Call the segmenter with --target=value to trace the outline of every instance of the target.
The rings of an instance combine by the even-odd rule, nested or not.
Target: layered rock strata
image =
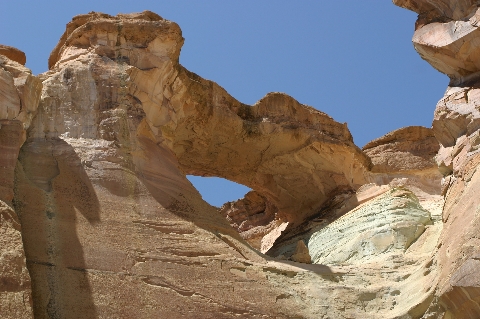
[[[417,32],[428,49],[416,48],[424,57],[452,77],[452,86],[436,111],[433,129],[410,127],[397,130],[367,144],[362,151],[354,145],[348,128],[321,112],[307,106],[282,93],[269,93],[252,107],[237,101],[218,85],[186,70],[178,62],[183,40],[179,26],[151,12],[112,16],[95,12],[73,18],[49,59],[50,70],[35,78],[20,64],[0,55],[0,93],[2,98],[0,140],[2,166],[0,256],[3,260],[0,277],[0,313],[7,318],[37,318],[177,318],[441,318],[476,318],[478,301],[476,233],[478,229],[475,194],[477,186],[476,96],[474,86],[453,87],[454,83],[474,77],[475,69],[463,66],[454,72],[447,71],[454,63],[443,56],[449,45],[441,48],[433,42],[437,30],[450,30],[450,20],[474,21],[475,3],[414,0],[395,3],[420,12]],[[225,177],[254,189],[241,201],[226,204],[220,211],[204,202],[185,174]],[[462,57],[469,66],[475,55],[473,45],[448,54],[453,60]],[[442,176],[432,159],[436,153]],[[246,241],[271,257],[259,254]],[[32,282],[31,289],[23,252]]]
[[[278,93],[269,94],[254,106],[247,106],[235,100],[219,86],[186,70],[178,64],[178,57],[183,40],[179,26],[150,12],[113,16],[95,13],[75,17],[49,59],[50,71],[39,76],[44,83],[40,103],[19,156],[15,176],[15,209],[20,218],[28,267],[33,283],[33,310],[36,318],[77,318],[185,317],[189,318],[274,317],[314,316],[317,310],[305,306],[305,288],[289,293],[291,277],[308,270],[272,261],[268,262],[249,246],[216,210],[205,202],[185,177],[185,173],[222,176],[250,186],[270,201],[276,210],[275,218],[294,223],[311,214],[338,187],[356,188],[364,183],[369,160],[353,142],[348,129],[317,110],[300,104],[291,97]],[[311,190],[297,188],[306,181],[312,184]]]
[[[429,210],[435,211],[443,205],[442,191],[441,186],[443,176],[435,161],[435,157],[440,148],[439,142],[437,140],[432,129],[418,126],[411,126],[398,129],[368,143],[362,148],[365,153],[371,160],[373,164],[369,180],[377,185],[385,185],[405,187],[414,192],[423,207]]]
[[[478,219],[478,178],[477,169],[479,164],[477,147],[479,131],[477,106],[480,102],[477,92],[478,82],[478,44],[479,34],[477,29],[479,10],[477,1],[417,1],[417,6],[397,1],[403,6],[420,14],[413,40],[415,47],[422,57],[438,70],[448,75],[452,79],[444,97],[438,103],[435,111],[433,125],[434,133],[441,146],[436,159],[444,175],[442,182],[445,205],[442,216],[444,227],[438,246],[439,282],[436,295],[445,312],[445,318],[480,318],[480,285],[478,280],[480,273],[478,266],[479,243],[476,235],[480,230]],[[442,9],[433,14],[434,19],[425,19],[427,5]]]
[[[26,130],[30,124],[30,120],[37,108],[42,85],[40,80],[33,76],[30,71],[18,62],[25,63],[25,54],[17,49],[5,46],[0,46],[0,313],[3,318],[32,318],[32,305],[30,277],[26,267],[24,250],[22,240],[22,229],[17,215],[12,208],[12,201],[14,197],[14,172],[20,148],[25,140]]]
[[[238,231],[242,238],[246,240],[251,246],[263,252],[266,251],[265,246],[262,250],[262,241],[265,236],[271,232],[280,228],[276,225],[280,222],[276,217],[277,208],[263,196],[254,191],[250,191],[242,199],[232,202],[225,203],[219,210],[220,214],[225,217],[231,226]],[[264,241],[264,246],[268,245]]]

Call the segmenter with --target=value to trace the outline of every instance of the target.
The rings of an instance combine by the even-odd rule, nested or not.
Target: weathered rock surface
[[[265,197],[254,191],[250,191],[243,198],[233,202],[226,202],[219,210],[220,214],[225,217],[231,226],[240,233],[241,237],[247,241],[251,246],[263,252],[262,247],[262,239],[273,230],[278,228],[276,216],[277,208],[268,201]]]
[[[26,61],[26,56],[24,52],[16,48],[10,46],[2,45],[0,43],[0,55],[2,55],[13,61],[14,61],[22,65],[25,65]]]
[[[34,314],[38,318],[72,317],[85,318],[156,318],[161,317],[214,318],[314,317],[320,310],[306,306],[306,286],[290,292],[295,275],[311,271],[275,261],[269,262],[246,244],[238,234],[216,210],[205,202],[185,177],[185,173],[221,176],[250,186],[267,199],[276,208],[276,219],[296,222],[312,213],[338,187],[356,188],[364,183],[369,160],[353,142],[348,129],[322,113],[280,93],[269,94],[253,107],[239,103],[216,84],[187,71],[177,63],[183,40],[179,26],[150,12],[113,16],[96,13],[75,17],[49,59],[51,70],[41,76],[43,87],[39,109],[31,123],[26,141],[21,150],[16,171],[15,208],[22,224],[28,268],[32,277]],[[305,183],[311,183],[311,188],[298,190]],[[328,276],[333,271],[318,268]]]
[[[4,202],[0,200],[0,313],[2,318],[11,319],[22,318],[33,318],[30,277],[25,264],[25,256],[22,241],[21,227],[17,216],[13,210]]]
[[[264,196],[279,209],[282,219],[292,222],[300,220],[320,206],[327,198],[330,192],[339,187],[359,188],[365,181],[365,171],[369,165],[368,160],[354,144],[346,125],[338,123],[327,115],[310,107],[302,105],[289,96],[279,93],[270,93],[252,107],[242,104],[233,98],[219,86],[186,70],[178,64],[178,56],[183,40],[178,26],[148,12],[134,16],[120,16],[112,18],[99,14],[77,17],[67,26],[67,31],[50,57],[50,65],[57,63],[73,64],[94,55],[111,60],[124,69],[126,95],[135,99],[145,113],[146,119],[157,141],[163,141],[175,154],[183,170],[188,174],[223,177],[250,187]],[[62,123],[54,123],[59,135],[65,130]],[[120,34],[115,25],[116,21],[123,21]],[[142,33],[138,34],[138,21],[142,21]],[[69,136],[87,134],[69,131]],[[312,186],[307,189],[301,187],[306,183]]]
[[[436,18],[441,19],[460,20],[469,15],[473,11],[475,11],[478,3],[478,1],[474,0],[408,0],[393,0],[393,3],[398,6],[405,8],[418,13],[422,19],[428,18],[432,20]]]
[[[183,39],[179,26],[151,12],[112,16],[95,12],[73,18],[49,59],[50,70],[36,78],[22,65],[0,54],[0,154],[2,187],[0,193],[0,277],[0,315],[7,318],[30,318],[34,312],[35,318],[235,318],[441,318],[477,318],[480,296],[477,198],[478,138],[476,85],[456,82],[475,77],[475,42],[466,37],[477,34],[466,23],[475,27],[476,1],[397,1],[393,2],[420,13],[414,43],[422,56],[453,79],[435,114],[433,129],[407,126],[368,143],[362,151],[354,145],[348,127],[282,93],[269,93],[253,106],[240,103],[218,85],[184,69],[178,62]],[[245,198],[217,209],[204,202],[185,174],[223,177],[253,188]],[[457,19],[458,30],[448,24]],[[258,254],[251,246],[271,256]],[[24,252],[32,284],[26,271]]]
[[[367,260],[381,262],[389,259],[386,255],[402,255],[423,233],[428,225],[433,225],[429,212],[422,207],[415,195],[406,189],[395,188],[382,195],[352,210],[348,214],[325,226],[313,234],[309,240],[310,252],[315,263],[328,265],[353,264],[363,263]],[[353,219],[357,221],[354,226],[348,219]]]
[[[478,1],[425,1],[438,8],[443,8],[435,13],[436,20],[425,19],[422,10],[409,5],[405,7],[420,13],[413,39],[414,45],[420,55],[437,69],[450,77],[451,81],[445,95],[439,102],[435,111],[433,126],[434,134],[441,145],[436,160],[444,176],[442,183],[442,192],[445,196],[445,205],[442,216],[444,226],[438,245],[439,283],[435,294],[445,313],[445,318],[480,318],[480,287],[478,280],[480,273],[477,263],[479,248],[477,235],[480,230],[478,221],[477,196],[479,189],[477,170],[479,163],[477,146],[480,126],[478,120],[479,116],[477,108],[480,103],[478,95],[478,41],[480,35],[477,30],[478,20]]]
[[[447,74],[454,82],[462,82],[471,77],[475,76],[480,70],[478,60],[480,50],[476,40],[479,35],[480,10],[478,12],[478,1],[472,0],[455,1],[451,0],[393,0],[395,4],[419,13],[419,17],[416,24],[416,30],[412,40],[415,48],[422,58],[429,62],[432,66],[441,72]]]
[[[375,173],[385,173],[417,171],[436,169],[436,164],[434,158],[439,149],[439,144],[434,135],[432,129],[419,126],[412,126],[399,129],[391,132],[366,144],[362,149],[369,156],[372,161],[373,166],[371,171]]]
[[[393,187],[399,186],[408,188],[417,196],[424,207],[430,210],[443,203],[441,196],[441,183],[443,176],[439,170],[435,161],[435,157],[440,147],[439,143],[435,137],[433,129],[417,126],[412,126],[395,130],[383,136],[368,143],[363,147],[363,151],[372,161],[373,165],[370,176],[370,180],[378,185],[389,185]]]
[[[41,89],[41,81],[34,77],[29,70],[22,65],[10,59],[15,59],[22,63],[20,51],[6,46],[0,46],[0,313],[2,318],[33,318],[30,278],[26,267],[21,228],[17,215],[11,207],[14,196],[14,172],[20,148],[24,141],[30,118],[37,108]]]
[[[282,236],[277,243],[268,253],[280,259],[295,259],[299,241],[306,242],[313,262],[333,270],[337,277],[331,277],[332,284],[318,283],[310,288],[328,304],[336,307],[325,308],[325,314],[330,317],[349,318],[376,317],[393,318],[404,316],[418,319],[425,314],[438,315],[442,313],[431,306],[437,284],[438,271],[436,257],[436,246],[442,228],[441,213],[441,205],[426,210],[415,195],[406,188],[370,184],[363,187],[354,194],[341,194],[332,199],[323,209],[316,218],[310,220],[297,229],[297,233],[291,231]],[[340,307],[339,300],[347,300],[354,304],[344,306],[345,312],[336,312],[333,308]]]

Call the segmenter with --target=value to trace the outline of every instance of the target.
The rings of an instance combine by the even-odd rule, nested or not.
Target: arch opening
[[[187,175],[188,180],[192,183],[202,196],[203,199],[211,205],[219,208],[226,203],[235,201],[243,198],[251,189],[248,187],[238,183],[219,177],[204,177],[192,175]]]

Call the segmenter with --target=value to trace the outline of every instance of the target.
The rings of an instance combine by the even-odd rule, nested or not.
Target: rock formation
[[[25,63],[24,53],[11,47],[1,46],[0,51],[0,181],[0,312],[3,318],[32,318],[32,306],[30,277],[27,270],[25,260],[25,254],[22,241],[22,229],[17,215],[12,209],[12,201],[14,197],[14,173],[20,148],[24,142],[27,129],[33,114],[37,108],[40,96],[42,85],[40,80],[32,75],[30,71],[17,61]]]
[[[49,58],[49,71],[36,77],[24,67],[25,57],[16,49],[0,46],[0,181],[0,315],[4,318],[442,318],[475,318],[480,316],[478,219],[477,176],[479,133],[475,57],[477,1],[394,0],[397,5],[419,12],[413,43],[423,58],[452,78],[451,85],[437,107],[432,128],[402,127],[358,149],[346,125],[282,93],[269,93],[252,107],[235,100],[220,86],[188,71],[178,63],[183,40],[179,25],[150,12],[112,16],[95,12],[74,17]],[[218,209],[205,203],[185,175],[219,176],[253,188],[244,198]]]
[[[248,185],[265,197],[274,208],[276,220],[294,224],[313,212],[338,188],[356,189],[364,183],[369,160],[353,142],[348,129],[321,112],[301,104],[284,94],[272,93],[253,106],[244,105],[234,99],[219,86],[186,70],[178,64],[178,57],[183,40],[179,26],[150,12],[113,16],[95,13],[75,17],[49,59],[50,71],[39,76],[43,83],[40,103],[18,158],[16,171],[15,208],[21,222],[28,268],[32,278],[34,315],[39,318],[86,317],[215,317],[308,316],[312,313],[276,283],[275,278],[283,283],[292,279],[282,274],[286,266],[265,260],[247,245],[216,209],[206,204],[185,177],[186,173],[222,176]],[[305,182],[311,183],[311,189],[298,189]]]
[[[225,217],[231,226],[240,233],[241,237],[247,241],[251,246],[263,252],[269,249],[265,247],[262,250],[262,241],[265,236],[271,232],[279,229],[278,225],[283,223],[275,218],[277,209],[274,205],[263,196],[254,191],[251,191],[246,194],[244,198],[233,202],[227,202],[219,210],[220,214]],[[268,246],[269,245],[264,242],[264,246]]]
[[[479,34],[477,29],[479,12],[478,1],[416,1],[416,5],[412,2],[394,1],[397,3],[420,14],[413,39],[414,46],[423,58],[438,70],[448,75],[452,79],[444,97],[438,103],[434,114],[433,127],[434,134],[441,145],[436,160],[444,176],[442,181],[445,204],[442,215],[444,226],[438,246],[439,282],[436,293],[440,304],[446,312],[445,318],[478,318],[480,314],[479,249],[478,234],[480,230],[477,193],[479,188],[477,169],[479,161],[477,148],[479,131],[478,113],[477,106],[480,102],[478,95],[478,44]],[[428,6],[437,8],[428,13]]]

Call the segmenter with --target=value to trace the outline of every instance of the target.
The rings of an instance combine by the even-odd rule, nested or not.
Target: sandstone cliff
[[[393,1],[397,4],[420,14],[413,39],[415,48],[423,58],[439,71],[448,75],[451,80],[444,97],[438,103],[434,114],[433,131],[440,144],[440,148],[436,160],[444,176],[442,181],[445,204],[442,215],[444,227],[438,246],[439,282],[436,293],[440,304],[445,311],[445,318],[480,318],[479,245],[477,235],[480,230],[478,207],[478,177],[477,170],[478,164],[477,137],[479,133],[478,114],[477,106],[480,101],[477,94],[478,72],[478,28],[479,6],[478,1],[469,0],[463,1],[419,1]]]
[[[35,78],[22,64],[26,59],[17,49],[0,46],[0,162],[0,262],[0,314],[6,318],[422,318],[475,318],[479,316],[478,238],[477,185],[478,142],[475,52],[476,1],[398,1],[394,3],[420,13],[413,42],[423,58],[452,78],[451,85],[437,107],[433,128],[405,127],[366,144],[362,150],[355,145],[347,126],[283,93],[270,93],[252,106],[237,101],[220,86],[184,69],[178,62],[183,40],[180,26],[149,11],[113,16],[95,12],[74,17],[49,58],[49,71]],[[225,177],[254,189],[244,199],[223,205],[220,211],[204,202],[185,174]]]
[[[5,46],[0,46],[0,179],[0,312],[3,318],[32,318],[31,284],[25,261],[25,254],[22,239],[22,229],[17,215],[12,209],[12,201],[14,197],[14,172],[20,148],[25,140],[26,130],[38,105],[42,85],[40,80],[32,75],[30,71],[22,65],[25,61],[25,54],[17,49]]]

